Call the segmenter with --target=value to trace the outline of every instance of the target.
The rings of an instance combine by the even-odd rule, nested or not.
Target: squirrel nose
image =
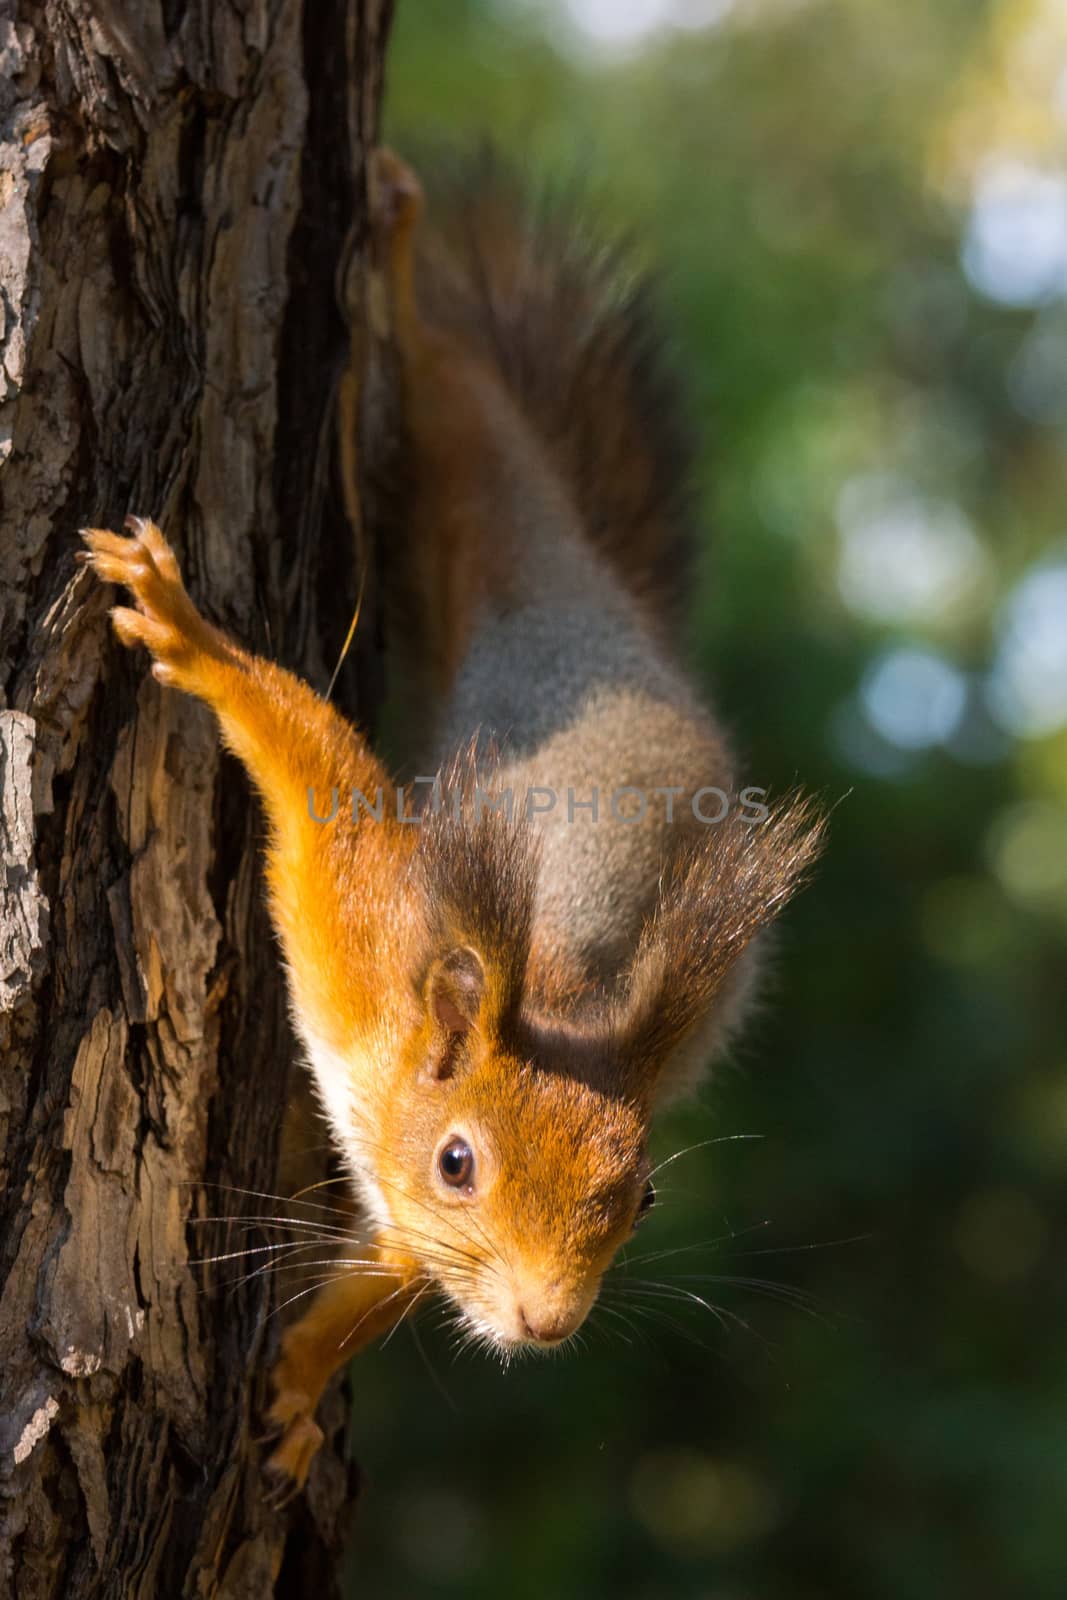
[[[537,1343],[549,1344],[559,1342],[566,1337],[572,1329],[573,1319],[561,1313],[541,1312],[529,1312],[520,1305],[519,1318],[524,1336]]]

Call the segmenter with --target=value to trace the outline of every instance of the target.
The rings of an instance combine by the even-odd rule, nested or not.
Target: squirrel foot
[[[415,171],[393,151],[383,146],[374,150],[370,157],[370,199],[372,227],[384,239],[395,239],[398,235],[406,236],[417,222],[423,207],[423,188]]]
[[[416,173],[391,150],[380,146],[370,156],[370,222],[379,266],[391,290],[394,335],[402,350],[413,351],[420,342],[420,322],[415,289],[414,232],[423,208],[423,190]]]
[[[83,529],[80,534],[88,549],[80,557],[101,579],[125,586],[136,601],[136,609],[119,605],[111,610],[112,623],[121,641],[130,648],[143,643],[154,657],[153,674],[161,683],[197,691],[197,661],[222,654],[219,635],[203,619],[186,592],[175,555],[158,527],[150,521],[129,515],[123,524],[133,536],[126,538],[103,529]]]
[[[306,1319],[288,1328],[282,1338],[280,1353],[270,1373],[270,1382],[274,1397],[264,1416],[270,1430],[268,1436],[278,1441],[263,1467],[272,1484],[272,1499],[285,1501],[289,1492],[299,1492],[305,1485],[313,1458],[323,1443],[324,1433],[314,1419],[325,1375],[317,1370],[314,1363],[315,1344],[307,1339]]]
[[[323,1443],[324,1433],[314,1419],[315,1406],[308,1395],[300,1390],[279,1388],[266,1416],[270,1429],[269,1438],[278,1437],[278,1443],[264,1464],[264,1472],[272,1485],[270,1494],[273,1502],[280,1505],[304,1487],[315,1455]]]

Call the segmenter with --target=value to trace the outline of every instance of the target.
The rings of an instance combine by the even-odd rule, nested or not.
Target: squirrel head
[[[647,1119],[643,1106],[611,1092],[593,1060],[530,1037],[522,1051],[498,1031],[491,1013],[476,1003],[479,957],[462,946],[435,963],[427,982],[427,1022],[410,1043],[402,1073],[406,1091],[377,1167],[399,1239],[412,1241],[411,1253],[458,1305],[466,1329],[501,1350],[559,1344],[578,1329],[595,1301],[603,1273],[647,1206],[649,1170],[645,1147]],[[464,975],[457,1006],[456,974]]]
[[[502,1350],[559,1344],[577,1330],[594,1304],[604,1272],[652,1202],[647,1130],[674,1058],[702,1029],[751,938],[778,913],[818,848],[818,826],[807,803],[792,800],[761,824],[715,829],[666,873],[658,905],[616,990],[559,1013],[529,988],[537,848],[530,831],[489,813],[476,822],[426,823],[416,871],[425,922],[403,1038],[379,1112],[371,1164],[386,1215],[381,1236],[450,1294],[468,1331]]]

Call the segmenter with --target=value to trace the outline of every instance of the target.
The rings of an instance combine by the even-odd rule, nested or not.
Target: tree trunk
[[[109,636],[107,592],[73,561],[80,524],[119,526],[127,510],[156,517],[176,545],[191,592],[211,617],[324,688],[356,605],[358,559],[331,463],[339,383],[350,345],[334,282],[343,283],[359,352],[366,255],[364,155],[375,133],[389,0],[0,0],[0,488],[0,1179],[0,1592],[21,1599],[332,1594],[349,1485],[339,1393],[325,1411],[329,1436],[305,1496],[281,1513],[265,1503],[255,1436],[277,1329],[270,1272],[229,1287],[233,1272],[196,1263],[221,1236],[196,1218],[261,1207],[234,1190],[273,1191],[293,1047],[260,887],[259,816],[238,767],[220,752],[211,718],[198,704],[163,689]],[[367,607],[337,698],[367,723],[376,707],[376,665]]]

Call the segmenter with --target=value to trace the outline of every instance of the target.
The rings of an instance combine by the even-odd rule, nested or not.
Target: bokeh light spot
[[[1026,1155],[1059,1176],[1067,1169],[1067,1062],[1054,1074],[1043,1075],[1022,1088],[1017,1118],[1019,1141]]]
[[[931,651],[915,647],[901,647],[888,652],[875,662],[865,676],[860,689],[861,702],[872,726],[890,743],[909,750],[925,749],[948,740],[959,725],[967,700],[966,682],[962,674],[944,658]]]
[[[649,1452],[637,1462],[630,1491],[637,1516],[657,1541],[669,1548],[690,1553],[724,1551],[747,1542],[768,1530],[776,1518],[775,1499],[764,1479],[746,1465],[714,1458],[694,1449]]]
[[[976,874],[942,879],[932,884],[923,897],[920,923],[924,945],[937,959],[953,966],[995,971],[1010,953],[1017,930],[1015,916],[994,882]]]
[[[989,704],[994,715],[1010,732],[1024,736],[1041,736],[1067,723],[1067,562],[1033,570],[1017,586],[1004,605],[999,622],[999,648],[989,681]]]
[[[837,579],[843,599],[852,610],[880,620],[917,622],[935,620],[977,593],[987,565],[983,549],[961,510],[949,503],[928,501],[906,483],[890,475],[872,474],[849,479],[838,496],[837,519],[841,538]]]
[[[1067,178],[1003,158],[990,161],[978,178],[962,253],[963,268],[972,284],[990,299],[1015,307],[1037,306],[1067,291]]]
[[[1010,808],[997,819],[989,838],[988,851],[994,870],[1007,893],[1023,905],[1034,907],[1061,905],[1067,910],[1067,812],[1052,804],[1037,800],[1022,802]]]
[[[450,1489],[425,1487],[413,1490],[404,1504],[404,1516],[392,1530],[397,1554],[411,1570],[432,1581],[437,1579],[445,1569],[453,1580],[472,1575],[483,1558],[486,1539],[483,1514],[478,1504],[470,1497]]]
[[[1047,1241],[1047,1225],[1043,1216],[1029,1196],[1019,1189],[992,1188],[974,1193],[961,1208],[953,1229],[953,1241],[960,1257],[975,1274],[993,1283],[1003,1283],[1025,1278],[1036,1264]]]
[[[564,0],[565,10],[589,43],[609,53],[625,52],[639,46],[655,33],[668,28],[696,30],[713,25],[723,20],[733,8],[734,0]]]

